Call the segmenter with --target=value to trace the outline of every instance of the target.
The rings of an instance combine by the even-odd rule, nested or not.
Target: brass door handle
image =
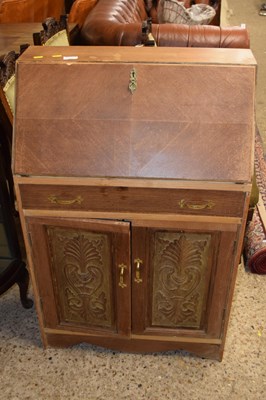
[[[140,272],[140,268],[143,263],[143,262],[140,258],[136,258],[134,261],[134,262],[136,265],[136,273],[134,281],[137,283],[142,283],[141,273]]]
[[[120,270],[119,280],[119,284],[118,285],[122,288],[128,287],[127,286],[127,285],[124,281],[124,272],[126,268],[127,270],[127,266],[126,265],[122,263],[123,264],[119,264],[118,267]]]
[[[80,204],[83,202],[83,198],[80,196],[78,196],[74,199],[66,200],[68,199],[61,199],[54,195],[50,195],[48,198],[48,199],[52,204],[67,205]]]

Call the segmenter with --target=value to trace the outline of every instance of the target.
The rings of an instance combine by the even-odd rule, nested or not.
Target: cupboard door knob
[[[124,288],[128,286],[126,285],[128,284],[124,283],[124,272],[126,268],[127,270],[127,266],[124,264],[119,264],[118,267],[120,269],[119,282],[119,287]]]
[[[136,265],[136,275],[134,281],[137,283],[142,283],[142,279],[140,273],[140,267],[143,263],[143,261],[141,259],[137,258],[134,261],[134,262]]]

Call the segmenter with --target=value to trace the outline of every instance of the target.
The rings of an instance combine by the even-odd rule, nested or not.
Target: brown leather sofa
[[[55,19],[59,19],[61,14],[64,14],[65,5],[63,0],[0,0],[0,23],[9,23],[32,22],[43,22],[46,17],[54,17]]]
[[[80,33],[81,43],[85,45],[126,46],[136,46],[142,42],[142,22],[146,20],[150,16],[147,12],[147,0],[99,0],[91,11],[90,11],[83,24]],[[192,25],[164,24],[152,23],[152,34],[158,46],[175,47],[219,47],[242,48],[249,48],[250,44],[249,37],[247,30],[239,27],[225,27],[206,25]]]

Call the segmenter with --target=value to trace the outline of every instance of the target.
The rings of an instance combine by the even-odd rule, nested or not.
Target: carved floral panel
[[[172,328],[200,328],[201,324],[203,309],[205,305],[206,297],[209,255],[210,249],[211,235],[207,234],[184,233],[168,232],[155,232],[153,267],[152,322],[152,326],[162,326]]]
[[[85,230],[54,227],[47,227],[52,264],[52,274],[54,282],[54,287],[57,293],[57,299],[59,299],[58,310],[61,323],[65,322],[90,326],[95,326],[111,328],[113,324],[112,293],[112,288],[110,272],[111,266],[111,250],[110,239],[107,234],[91,232]]]

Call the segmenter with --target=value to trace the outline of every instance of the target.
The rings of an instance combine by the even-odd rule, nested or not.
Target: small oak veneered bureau
[[[44,346],[66,346],[82,342],[125,351],[144,352],[182,349],[204,357],[222,359],[237,269],[240,258],[253,174],[254,102],[256,63],[250,50],[181,48],[75,47],[63,48],[33,47],[26,50],[17,63],[17,99],[14,132],[13,168],[17,199],[25,240],[29,267]]]

